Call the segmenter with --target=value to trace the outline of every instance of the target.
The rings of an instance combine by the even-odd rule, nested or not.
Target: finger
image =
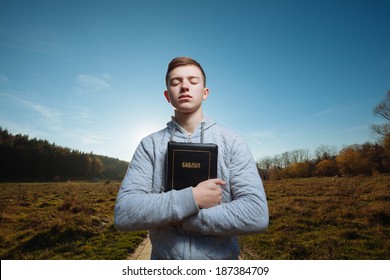
[[[212,189],[216,191],[218,191],[218,193],[222,193],[223,189],[224,188],[220,185],[215,183],[211,183],[213,184],[210,184],[210,189]]]
[[[222,193],[223,189],[220,185],[214,184],[210,185],[209,186],[208,188],[210,188],[208,189],[219,195],[220,194]]]
[[[227,183],[220,178],[215,178],[217,179],[211,179],[210,181],[218,185],[224,185]]]

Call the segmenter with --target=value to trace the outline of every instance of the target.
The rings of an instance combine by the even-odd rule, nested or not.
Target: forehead
[[[184,66],[180,66],[173,69],[169,74],[169,79],[178,78],[193,77],[197,77],[202,78],[202,73],[200,69],[197,66],[193,65],[186,65]]]

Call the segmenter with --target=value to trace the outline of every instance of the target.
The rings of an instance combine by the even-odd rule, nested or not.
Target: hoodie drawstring
[[[172,131],[170,137],[170,142],[174,142],[173,141],[174,134],[176,130],[176,125],[173,125]]]
[[[203,122],[201,122],[201,143],[204,143],[204,127],[205,123]]]
[[[204,134],[205,126],[205,122],[202,121],[201,124],[201,143],[204,143]],[[174,141],[173,140],[174,135],[177,129],[176,130],[176,125],[174,124],[173,123],[172,130],[170,137],[170,142]]]

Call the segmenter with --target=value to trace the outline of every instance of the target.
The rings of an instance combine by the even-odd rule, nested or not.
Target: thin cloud
[[[319,117],[325,115],[327,115],[333,112],[338,109],[338,106],[332,106],[334,107],[330,107],[317,112],[312,115],[312,117]]]
[[[6,93],[1,92],[0,95],[11,99],[15,101],[16,103],[28,108],[36,112],[37,112],[44,117],[50,119],[57,119],[59,118],[64,114],[60,112],[47,106],[34,102],[31,101],[19,95]]]
[[[2,96],[12,100],[17,104],[30,110],[37,113],[42,118],[41,120],[45,125],[46,128],[52,131],[61,131],[62,118],[64,115],[63,113],[57,110],[36,102],[34,102],[16,93],[11,94],[9,93],[0,92],[0,96]]]
[[[338,113],[343,112],[347,112],[351,110],[356,110],[356,109],[361,107],[365,107],[367,103],[367,101],[363,101],[361,102],[349,104],[342,104],[329,107],[319,111],[313,114],[312,117],[320,117],[326,115]]]
[[[78,92],[83,93],[93,93],[103,91],[108,89],[112,86],[109,83],[102,79],[100,79],[91,75],[86,74],[82,74],[77,77],[77,82],[79,86]],[[105,76],[105,80],[106,79],[110,78],[106,75]]]
[[[67,138],[75,139],[77,143],[81,143],[89,145],[98,144],[103,144],[108,140],[112,139],[111,137],[105,136],[95,132],[89,130],[79,129],[64,129],[62,132],[63,136]]]
[[[28,125],[15,122],[0,115],[0,122],[3,129],[6,129],[12,133],[17,134],[26,134],[33,138],[45,139],[49,137],[49,135],[45,132],[41,130],[33,128],[32,127]]]
[[[250,133],[251,136],[257,138],[275,138],[275,133],[273,131],[267,130],[262,130],[260,131],[254,131]]]
[[[90,124],[94,122],[94,118],[93,116],[90,108],[77,106],[76,106],[73,105],[68,107],[69,111],[67,114],[67,116],[70,120]]]
[[[358,131],[365,130],[369,128],[369,125],[366,124],[366,125],[357,126],[345,129],[344,132],[348,133]]]
[[[259,138],[256,134],[252,133],[248,134],[249,133],[245,133],[233,127],[222,120],[212,115],[208,114],[211,118],[215,120],[219,123],[233,130],[234,130],[240,134],[245,138],[256,143],[256,144],[264,146],[268,146],[262,142],[257,138]]]
[[[44,105],[31,102],[26,102],[26,105],[33,110],[39,113],[43,116],[49,119],[56,119],[62,116],[63,114],[49,107],[45,106]]]
[[[85,108],[73,107],[68,111],[64,113],[50,107],[28,99],[28,98],[16,92],[0,92],[0,97],[4,99],[8,99],[19,106],[36,113],[37,117],[32,117],[31,121],[19,123],[13,121],[6,118],[0,114],[0,123],[5,129],[9,129],[17,133],[26,133],[31,137],[36,137],[57,143],[68,143],[67,147],[76,147],[85,151],[91,149],[97,145],[103,145],[112,138],[99,132],[88,129],[83,129],[84,125],[89,125],[94,121],[89,108]]]
[[[74,51],[68,47],[59,43],[55,42],[55,40],[48,40],[47,37],[50,37],[50,34],[45,34],[48,36],[38,35],[37,34],[47,33],[45,32],[47,31],[38,29],[28,31],[23,34],[14,34],[0,33],[0,38],[4,39],[0,41],[0,46],[7,48],[33,53],[36,53],[46,55],[57,55],[61,57],[73,57]]]
[[[81,138],[84,143],[89,144],[104,144],[105,142],[105,140],[110,140],[111,138],[112,137],[108,137],[99,135],[94,135],[89,133],[85,133]]]

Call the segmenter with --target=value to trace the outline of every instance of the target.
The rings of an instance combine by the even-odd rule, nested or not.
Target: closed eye
[[[181,82],[181,80],[177,78],[173,78],[175,79],[171,79],[170,84],[172,86],[176,86],[180,84]]]
[[[171,87],[172,86],[176,86],[180,85],[183,81],[184,80],[183,78],[175,77],[171,79],[169,83]],[[193,85],[199,84],[201,80],[200,79],[200,78],[195,76],[191,76],[186,78],[189,82],[190,83]]]
[[[194,84],[198,84],[200,80],[199,79],[198,77],[190,77],[189,81],[191,82],[189,83],[196,85]]]

